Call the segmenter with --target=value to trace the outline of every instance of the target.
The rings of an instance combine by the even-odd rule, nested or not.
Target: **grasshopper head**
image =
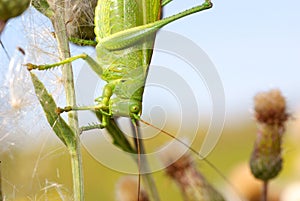
[[[142,107],[141,102],[136,100],[130,99],[122,99],[114,98],[111,103],[111,107],[112,113],[114,116],[133,117],[132,116],[140,115],[141,113]]]

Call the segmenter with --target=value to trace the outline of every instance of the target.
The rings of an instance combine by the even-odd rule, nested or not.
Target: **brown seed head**
[[[159,156],[161,161],[166,166],[166,173],[171,177],[176,180],[176,177],[180,177],[180,173],[184,172],[187,168],[194,165],[194,161],[190,154],[186,151],[186,147],[181,144],[178,142],[173,142],[173,143],[169,145],[161,152]],[[186,144],[186,140],[182,140],[185,142]]]
[[[258,93],[255,97],[254,99],[255,103],[255,116],[258,121],[262,123],[270,124],[271,125],[276,124],[281,125],[287,120],[288,116],[286,112],[286,105],[285,98],[282,96],[280,91],[276,89],[266,92]]]
[[[224,201],[223,196],[208,183],[208,182],[197,168],[193,158],[191,154],[187,152],[186,147],[182,144],[178,142],[174,142],[168,145],[164,151],[160,154],[160,158],[162,162],[166,165],[166,174],[172,178],[177,184],[181,190],[184,200],[195,201]],[[186,140],[183,140],[184,143],[187,144]]]
[[[118,181],[118,182],[116,186],[116,197],[117,201],[138,201],[137,199],[138,191],[138,178],[136,177],[127,176],[122,178]],[[141,186],[140,193],[139,191],[140,196],[139,201],[150,201],[147,193]]]

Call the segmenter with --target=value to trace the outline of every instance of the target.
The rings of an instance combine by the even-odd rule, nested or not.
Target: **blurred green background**
[[[70,159],[66,150],[54,136],[47,139],[40,139],[34,142],[25,143],[21,146],[1,152],[1,164],[3,192],[7,200],[71,200],[72,191]],[[255,122],[248,118],[238,124],[231,122],[227,122],[221,137],[217,145],[208,158],[226,177],[230,179],[233,169],[243,163],[248,161],[255,137],[256,129]],[[83,148],[83,161],[85,185],[85,200],[89,201],[100,200],[114,200],[116,182],[125,175],[110,169],[102,165],[97,161]],[[295,135],[296,122],[291,120],[287,131],[284,137],[283,151],[284,161],[284,170],[275,181],[271,183],[271,188],[275,186],[276,192],[282,190],[290,182],[299,180],[300,149],[297,143],[299,136]],[[179,189],[176,185],[163,171],[152,173],[156,183],[162,200],[182,200]],[[221,191],[226,191],[229,184],[201,160],[196,159],[198,168],[206,177],[210,181]],[[156,137],[156,139],[146,143],[147,150],[151,150],[169,138],[167,137]],[[203,139],[203,135],[200,131],[193,145],[196,149],[200,146]],[[48,136],[47,132],[42,134]],[[241,178],[246,177],[241,174]],[[123,166],[127,164],[119,164]],[[164,128],[167,130],[171,128]]]

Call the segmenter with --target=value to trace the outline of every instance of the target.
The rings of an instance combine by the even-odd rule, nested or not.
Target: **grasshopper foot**
[[[107,124],[106,122],[102,122],[100,125],[100,127],[101,129],[106,128]]]
[[[28,71],[30,71],[34,69],[37,69],[38,67],[39,66],[29,63],[23,65],[26,66]]]
[[[211,1],[212,0],[207,0],[203,3],[203,7],[204,6],[208,9],[212,7],[213,5]]]
[[[57,107],[56,109],[56,113],[59,115],[64,112],[68,112],[72,110],[73,110],[71,106],[67,106],[63,108]]]

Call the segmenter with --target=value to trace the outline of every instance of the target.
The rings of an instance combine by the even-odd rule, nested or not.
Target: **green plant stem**
[[[80,143],[79,132],[78,117],[76,112],[68,112],[68,119],[69,125],[74,132],[75,133],[74,142],[72,146],[68,147],[71,156],[71,160],[73,181],[73,187],[74,201],[83,201],[84,199],[83,177],[82,166],[82,160]],[[52,19],[52,21],[56,35],[57,40],[61,59],[65,59],[71,57],[70,52],[69,45],[65,23],[65,1],[61,0],[57,0],[54,5],[55,5],[54,10],[55,14]],[[76,105],[76,99],[74,87],[73,73],[71,63],[63,65],[62,71],[66,96],[66,105]]]
[[[135,140],[135,144],[136,150],[138,150],[137,146],[139,146],[140,154],[140,163],[138,159],[139,156],[137,156],[136,160],[137,164],[141,166],[142,167],[139,167],[142,173],[141,175],[143,179],[145,185],[148,190],[149,190],[154,201],[160,201],[160,199],[158,191],[154,180],[150,172],[151,172],[149,164],[146,155],[145,147],[143,141],[141,134],[140,126],[139,121],[134,121],[136,122],[131,123],[132,132],[136,135],[133,136],[136,136]],[[147,172],[148,173],[143,173],[143,172]]]
[[[262,196],[261,200],[263,201],[267,201],[268,189],[268,181],[263,181],[262,192]]]
[[[1,170],[1,166],[0,167],[0,201],[4,200],[3,199],[2,190],[2,179]],[[1,160],[0,163],[1,164]]]

